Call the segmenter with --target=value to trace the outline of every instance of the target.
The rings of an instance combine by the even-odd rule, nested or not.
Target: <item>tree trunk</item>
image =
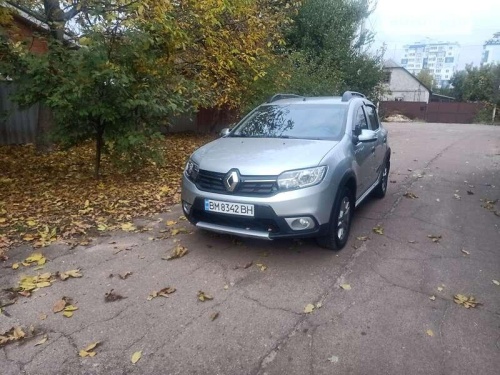
[[[49,137],[49,133],[52,127],[53,117],[52,110],[41,101],[39,104],[38,116],[38,120],[36,129],[35,142],[37,152],[43,153],[47,153],[51,151],[52,147]]]
[[[100,179],[100,168],[101,160],[102,148],[104,143],[103,141],[103,137],[104,129],[100,127],[97,131],[96,138],[96,147],[95,164],[94,175],[96,179]]]

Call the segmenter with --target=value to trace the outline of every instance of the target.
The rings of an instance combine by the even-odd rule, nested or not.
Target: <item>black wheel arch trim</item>
[[[391,155],[391,148],[389,147],[386,152],[385,160],[389,161],[390,163]]]
[[[338,185],[338,187],[337,191],[339,191],[342,187],[346,186],[348,180],[352,178],[354,180],[355,184],[355,188],[356,190],[352,192],[352,193],[355,198],[356,194],[357,186],[357,181],[356,176],[353,170],[350,169],[345,172]]]

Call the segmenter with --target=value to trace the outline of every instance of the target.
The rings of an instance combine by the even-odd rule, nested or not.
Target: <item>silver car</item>
[[[278,94],[252,111],[233,128],[223,130],[222,137],[196,150],[187,162],[183,176],[182,191],[182,205],[184,213],[191,223],[202,229],[239,236],[266,239],[315,237],[320,245],[333,250],[343,248],[347,242],[354,208],[372,193],[378,197],[385,197],[390,164],[390,150],[387,140],[388,132],[381,126],[375,106],[363,94],[347,91],[340,97],[304,97],[288,94]]]

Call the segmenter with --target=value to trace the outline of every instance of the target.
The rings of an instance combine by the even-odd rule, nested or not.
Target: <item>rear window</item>
[[[259,107],[240,123],[230,135],[232,137],[255,137],[278,138],[319,139],[339,140],[344,132],[344,128],[347,106],[343,105],[329,104],[310,104],[306,105],[302,104],[290,105],[266,105]]]

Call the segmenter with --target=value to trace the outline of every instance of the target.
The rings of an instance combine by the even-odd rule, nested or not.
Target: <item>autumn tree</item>
[[[36,1],[24,0],[25,6],[32,5],[31,12],[41,12],[59,25],[51,27],[49,42],[49,52],[43,56],[30,55],[23,46],[11,45],[9,53],[18,60],[6,68],[20,86],[17,101],[26,105],[42,101],[54,111],[56,126],[54,133],[58,141],[70,146],[91,138],[95,140],[96,148],[95,174],[99,175],[101,155],[103,151],[115,156],[115,160],[124,161],[126,154],[134,162],[143,160],[142,156],[150,151],[150,141],[158,127],[168,125],[168,119],[184,111],[202,106],[214,106],[238,108],[248,95],[248,88],[253,81],[265,76],[267,67],[272,64],[274,57],[269,47],[280,42],[279,26],[283,18],[274,5],[287,2],[267,0],[221,2],[217,0],[185,1],[150,0],[138,2],[123,0],[76,0],[64,8],[59,1]]]

